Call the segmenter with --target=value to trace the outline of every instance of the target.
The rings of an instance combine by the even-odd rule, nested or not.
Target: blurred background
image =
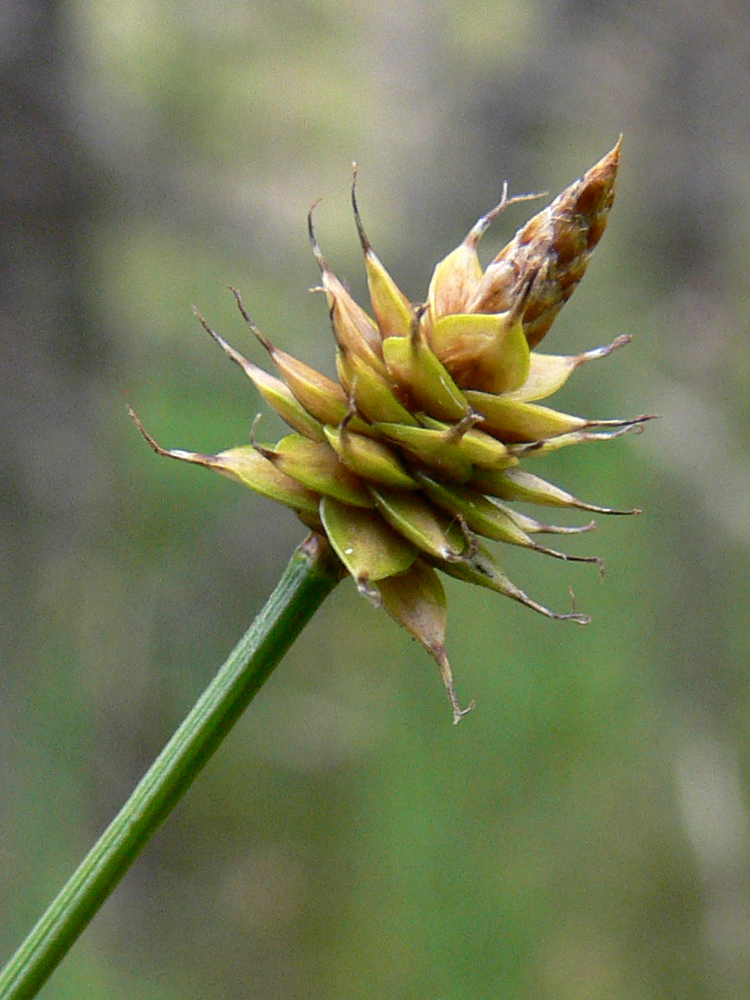
[[[205,471],[156,458],[124,414],[129,400],[162,445],[211,452],[246,441],[260,399],[191,317],[192,302],[241,351],[266,364],[225,286],[238,286],[255,321],[278,345],[331,372],[332,338],[305,232],[305,211],[318,196],[317,232],[330,263],[360,297],[366,282],[348,201],[352,159],[360,162],[359,201],[375,249],[411,299],[423,299],[432,267],[498,199],[500,190],[559,192],[625,135],[616,207],[586,278],[547,336],[546,350],[572,354],[632,332],[629,348],[580,372],[557,398],[562,409],[603,417],[662,414],[644,435],[540,458],[537,471],[593,502],[645,508],[642,517],[610,519],[568,548],[605,556],[609,573],[509,551],[504,564],[517,584],[563,611],[571,585],[591,627],[548,621],[498,596],[452,584],[449,647],[462,700],[477,697],[477,711],[455,730],[436,668],[420,648],[344,583],[328,600],[176,812],[169,819],[41,995],[52,1000],[72,998],[467,998],[745,998],[750,988],[750,688],[747,677],[750,549],[750,355],[746,349],[750,294],[750,24],[743,0],[658,0],[640,5],[584,0],[381,1],[19,0],[0,10],[0,606],[0,957],[8,956],[123,801],[268,596],[304,530],[289,512]],[[482,248],[488,260],[535,208],[521,204],[497,222]],[[264,415],[263,437],[281,429]]]

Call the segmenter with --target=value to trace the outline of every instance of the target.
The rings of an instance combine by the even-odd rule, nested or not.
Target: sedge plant
[[[475,706],[460,704],[446,650],[447,605],[440,573],[490,589],[548,617],[587,625],[589,617],[577,611],[555,612],[535,601],[508,578],[489,543],[505,543],[556,559],[604,564],[597,556],[572,556],[538,539],[588,531],[595,524],[555,525],[518,509],[517,503],[603,514],[634,514],[585,502],[526,467],[551,452],[578,444],[607,441],[641,429],[648,415],[625,419],[591,419],[558,411],[543,404],[583,364],[606,357],[631,339],[622,335],[607,345],[574,355],[550,355],[536,350],[559,311],[576,288],[603,233],[613,201],[620,150],[620,141],[610,152],[528,221],[484,269],[476,252],[483,234],[507,206],[534,196],[508,197],[506,185],[500,203],[475,223],[461,243],[435,267],[424,302],[414,305],[401,291],[372,248],[357,207],[355,171],[351,194],[355,221],[363,252],[371,303],[369,313],[357,303],[331,269],[317,242],[311,209],[307,225],[330,315],[336,349],[337,381],[323,375],[272,342],[251,320],[239,292],[232,288],[239,309],[276,370],[273,375],[241,355],[197,313],[199,322],[291,429],[279,442],[250,442],[211,455],[160,446],[131,409],[130,414],[156,454],[212,469],[294,510],[309,531],[265,607],[128,800],[0,975],[0,1000],[33,997],[193,780],[320,604],[342,578],[350,575],[361,594],[406,628],[437,661],[456,724]]]

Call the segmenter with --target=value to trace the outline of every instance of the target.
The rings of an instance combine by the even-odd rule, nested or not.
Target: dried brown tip
[[[140,419],[130,405],[126,404],[127,412],[136,425],[144,439],[157,455],[164,457],[169,457],[180,460],[211,467],[210,456],[203,455],[178,449],[169,450],[161,447],[145,429]]]
[[[261,444],[257,441],[256,432],[258,426],[264,415],[260,412],[255,415],[249,434],[250,443],[254,450],[264,457],[272,461],[277,457],[278,453],[275,449]]]
[[[467,247],[475,249],[494,220],[504,211],[511,206],[520,203],[545,197],[548,193],[531,193],[508,198],[508,182],[504,181],[500,202],[491,210],[477,221],[465,238],[463,242]]]
[[[358,592],[376,608],[381,609],[383,606],[383,599],[378,589],[372,584],[367,576],[360,576],[355,582]]]
[[[352,163],[353,175],[351,193],[351,199],[354,217],[361,245],[364,253],[367,254],[373,250],[371,244],[365,232],[358,206],[356,194],[356,186],[358,174],[358,167],[356,162]]]
[[[625,346],[632,342],[633,338],[633,334],[621,334],[615,338],[615,340],[609,344],[583,352],[576,356],[576,365],[577,367],[589,361],[605,358],[621,347]]]
[[[235,349],[220,335],[214,330],[210,326],[195,306],[193,306],[192,311],[204,329],[222,349],[232,361],[238,365],[245,372],[249,375],[256,367],[250,362],[239,352]]]
[[[170,452],[160,446],[156,442],[145,429],[141,421],[130,404],[126,404],[127,413],[135,423],[142,436],[153,450],[159,455],[166,457],[171,457]]]
[[[573,555],[535,543],[530,546],[534,551],[565,561],[595,564],[599,570],[600,576],[603,580],[606,570],[605,562],[601,557],[595,556],[585,556]]]
[[[475,708],[476,702],[472,699],[466,708],[461,708],[455,689],[454,681],[450,664],[445,650],[442,648],[433,648],[432,652],[440,668],[442,679],[450,701],[453,712],[453,721],[454,725],[458,725],[465,716]]]
[[[572,590],[568,589],[571,595],[572,607],[572,611],[568,613],[563,613],[555,612],[531,598],[521,589],[511,585],[506,592],[508,596],[544,616],[551,619],[563,621],[572,621],[578,624],[587,625],[592,621],[589,615],[576,612],[575,607],[575,599]]]
[[[444,432],[443,436],[446,443],[457,443],[474,427],[484,419],[481,414],[476,413],[472,411],[456,423],[451,426]]]
[[[230,290],[235,298],[240,313],[252,332],[260,342],[269,352],[273,349],[270,343],[251,318],[245,307],[239,290],[232,286],[228,286]]]
[[[313,219],[313,212],[322,199],[318,198],[310,207],[307,218],[308,222],[308,233],[313,253],[322,273],[324,273],[330,270],[317,241],[314,228]]]
[[[614,419],[594,419],[587,421],[583,429],[596,428],[608,428],[619,429],[621,433],[642,429],[643,424],[657,418],[656,414],[642,414],[634,418]],[[613,433],[609,433],[611,437],[620,436]]]
[[[463,515],[457,514],[456,519],[463,536],[467,547],[456,557],[449,556],[446,561],[461,561],[468,562],[473,560],[478,550],[478,540],[477,536],[469,527]]]
[[[626,509],[613,509],[586,503],[577,499],[573,502],[571,501],[570,506],[590,512],[618,516],[625,516],[638,515],[642,514],[642,509],[638,508]]]

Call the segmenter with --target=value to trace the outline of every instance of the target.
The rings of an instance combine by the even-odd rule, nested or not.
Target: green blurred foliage
[[[452,999],[746,997],[750,982],[748,597],[748,313],[750,34],[740,0],[700,6],[659,0],[646,9],[580,0],[441,4],[313,0],[242,3],[80,0],[19,8],[7,22],[2,68],[3,139],[15,153],[4,203],[3,252],[11,263],[3,349],[0,740],[0,945],[8,955],[119,806],[263,602],[304,530],[290,514],[204,471],[156,459],[125,418],[123,390],[162,445],[212,451],[245,441],[260,401],[190,315],[191,302],[240,350],[265,363],[224,286],[238,285],[256,322],[276,343],[330,372],[331,337],[303,222],[317,196],[319,237],[332,264],[360,295],[365,285],[348,199],[351,160],[359,160],[361,205],[373,244],[410,297],[422,299],[432,267],[496,199],[501,188],[559,191],[626,133],[617,203],[589,274],[549,335],[549,350],[569,353],[635,333],[631,347],[579,373],[558,400],[573,411],[604,416],[661,413],[643,436],[540,459],[540,472],[594,502],[645,508],[642,518],[608,520],[568,549],[604,555],[608,573],[509,551],[507,570],[530,593],[562,609],[569,584],[594,621],[588,629],[544,620],[502,598],[451,585],[450,647],[461,698],[477,697],[477,711],[455,730],[435,667],[417,646],[343,584],[322,609],[217,756],[42,993],[47,998],[448,998]],[[522,206],[495,225],[487,256],[525,219]],[[280,429],[266,413],[263,437]]]

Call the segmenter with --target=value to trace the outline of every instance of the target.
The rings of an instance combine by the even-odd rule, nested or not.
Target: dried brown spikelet
[[[498,313],[508,310],[521,290],[531,281],[522,318],[529,346],[534,347],[544,338],[557,314],[572,294],[585,272],[592,254],[603,234],[614,199],[616,174],[619,166],[621,138],[614,148],[579,179],[557,196],[552,203],[525,224],[489,265],[482,281],[468,305],[467,312]]]

